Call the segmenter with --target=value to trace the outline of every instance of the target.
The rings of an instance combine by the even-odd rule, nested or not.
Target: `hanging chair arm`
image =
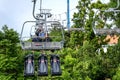
[[[33,0],[33,13],[32,13],[34,18],[37,20],[38,20],[40,19],[35,16],[35,12],[36,0]]]
[[[120,5],[120,1],[118,0],[117,1],[117,6],[114,8],[109,8],[112,10],[118,9]]]
[[[20,37],[20,43],[22,40],[22,36],[24,27],[26,23],[35,23],[37,21],[25,21],[22,26]]]

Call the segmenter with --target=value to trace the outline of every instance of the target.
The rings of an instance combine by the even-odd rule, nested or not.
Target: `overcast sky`
[[[28,20],[34,20],[32,14],[32,9],[33,5],[32,0],[0,0],[0,29],[3,25],[7,24],[5,25],[8,25],[8,27],[12,28],[18,32],[20,33],[21,32],[21,28],[23,23]],[[42,3],[42,8],[45,8],[52,9],[52,14],[60,14],[66,12],[67,8],[66,9],[67,3],[66,4],[67,0],[44,0],[42,1],[43,5]],[[78,2],[78,0],[70,0],[70,9],[71,9],[75,8]],[[40,6],[38,6],[39,4],[37,4],[37,8],[36,10],[40,9],[38,7]],[[38,1],[39,3],[39,0]]]
[[[21,31],[21,29],[24,22],[30,20],[34,20],[33,16],[32,15],[32,9],[33,5],[32,0],[0,0],[0,28],[1,30],[2,26],[6,24],[8,27],[12,28],[18,32],[19,34]],[[66,15],[65,13],[67,10],[67,0],[42,0],[42,8],[52,9],[52,14],[56,14],[52,16],[55,18],[61,18],[57,15],[60,14],[61,14],[61,16],[62,20],[66,19]],[[72,18],[72,14],[77,10],[75,9],[74,9],[77,5],[79,0],[70,0],[70,10],[73,10],[69,13],[71,14],[71,18]],[[26,33],[28,33],[31,26],[28,25],[28,28],[26,28]],[[39,7],[39,1],[41,0],[36,0],[38,1],[36,11],[38,11]],[[105,2],[108,0],[101,0]],[[95,1],[97,0],[92,0]]]

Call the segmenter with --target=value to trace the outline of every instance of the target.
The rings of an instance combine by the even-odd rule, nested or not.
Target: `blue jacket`
[[[45,37],[45,33],[43,32],[41,32],[41,34],[40,32],[38,36],[41,37]]]

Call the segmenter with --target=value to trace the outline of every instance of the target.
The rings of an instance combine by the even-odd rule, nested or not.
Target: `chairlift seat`
[[[63,48],[63,42],[23,42],[22,45],[22,49],[27,50],[55,50]]]
[[[113,33],[116,34],[114,33],[120,34],[120,29],[116,28],[117,29],[94,29],[95,34],[98,35],[102,35],[113,34]]]

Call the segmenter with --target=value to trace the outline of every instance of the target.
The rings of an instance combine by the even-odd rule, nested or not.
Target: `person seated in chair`
[[[44,32],[43,30],[39,30],[38,36],[39,40],[39,42],[51,42],[52,41],[50,37],[49,38],[49,34]]]
[[[32,37],[32,42],[39,42],[39,39],[35,33],[35,35],[33,39]]]
[[[35,33],[35,38],[32,39],[32,42],[41,42],[42,40],[40,39],[41,35],[40,32],[41,34],[41,30],[42,29],[38,28]],[[43,35],[42,34],[42,36],[43,36]]]
[[[38,35],[39,41],[42,42],[43,42],[45,38],[45,34],[42,30]]]
[[[32,39],[32,42],[51,42],[52,41],[50,37],[49,38],[49,34],[44,32],[43,29],[39,28],[38,28],[35,33],[36,37]]]

